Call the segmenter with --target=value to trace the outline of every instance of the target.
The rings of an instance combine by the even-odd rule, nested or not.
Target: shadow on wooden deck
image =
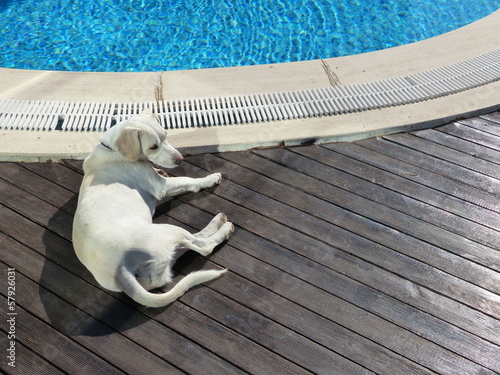
[[[71,246],[71,227],[81,178],[81,162],[68,161],[64,164],[0,164],[0,242],[2,270],[2,371],[11,374],[114,374],[179,373],[202,374],[366,374],[489,374],[500,372],[500,252],[500,113],[467,119],[437,128],[354,142],[284,149],[280,148],[188,157],[171,175],[203,176],[210,172],[222,172],[226,179],[214,189],[161,202],[154,222],[177,224],[194,231],[202,228],[217,212],[225,212],[237,227],[232,238],[207,259],[188,252],[176,263],[177,278],[195,269],[228,267],[230,271],[220,279],[192,289],[178,301],[162,309],[142,308],[122,294],[104,291],[77,259]],[[15,334],[15,369],[8,364],[9,335]],[[8,282],[15,274],[15,306],[8,304]]]

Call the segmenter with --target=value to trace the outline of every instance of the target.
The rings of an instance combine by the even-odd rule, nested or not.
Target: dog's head
[[[148,160],[160,166],[167,168],[171,168],[175,167],[182,162],[184,156],[167,142],[166,136],[166,132],[161,126],[156,116],[148,108],[141,113],[116,125],[106,132],[100,139],[102,144],[118,152],[131,161],[144,160]]]

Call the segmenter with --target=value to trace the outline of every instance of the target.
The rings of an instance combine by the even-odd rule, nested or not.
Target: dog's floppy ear
[[[141,154],[141,148],[140,137],[142,133],[142,129],[134,128],[124,128],[120,133],[116,141],[115,146],[118,152],[119,152],[128,159],[132,161],[136,161],[140,158]]]

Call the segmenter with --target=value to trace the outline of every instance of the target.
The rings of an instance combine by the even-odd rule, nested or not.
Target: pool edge
[[[358,55],[321,60],[258,66],[152,73],[94,73],[27,71],[0,68],[0,79],[5,82],[0,91],[0,99],[143,102],[171,99],[228,96],[326,87],[331,84],[332,76],[343,84],[356,83],[405,75],[457,62],[485,53],[500,45],[500,9],[485,18],[449,33],[409,45]],[[335,116],[207,128],[170,130],[171,143],[187,153],[240,150],[257,147],[356,139],[442,124],[470,114],[477,115],[499,108],[500,84],[496,82],[478,88],[436,99],[414,104]],[[6,131],[2,129],[0,140],[0,160],[19,161],[35,161],[58,160],[62,158],[83,158],[91,151],[97,141],[99,134]],[[25,152],[27,144],[32,151]]]

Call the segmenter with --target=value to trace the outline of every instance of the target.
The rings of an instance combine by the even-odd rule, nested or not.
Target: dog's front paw
[[[233,223],[229,222],[225,222],[221,228],[225,233],[225,239],[228,240],[231,235],[234,231],[234,227]]]
[[[215,173],[206,177],[207,184],[206,187],[207,188],[214,186],[220,183],[222,179],[222,177],[221,173]]]
[[[216,220],[221,223],[221,225],[226,222],[228,221],[228,220],[227,216],[223,213],[221,212],[215,216],[215,220]]]
[[[223,225],[227,226],[226,240],[228,240],[231,235],[233,234],[234,230],[234,224],[229,221]]]

